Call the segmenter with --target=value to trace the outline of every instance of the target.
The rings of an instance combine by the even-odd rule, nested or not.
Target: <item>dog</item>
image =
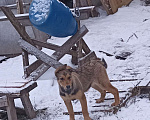
[[[66,64],[62,66],[57,68],[55,72],[55,76],[57,77],[57,81],[59,86],[60,95],[64,102],[68,110],[68,112],[70,116],[70,120],[74,120],[74,114],[73,107],[70,100],[79,99],[82,107],[82,111],[84,118],[84,120],[91,120],[88,113],[87,104],[86,98],[84,92],[89,91],[87,90],[91,87],[95,89],[101,93],[101,97],[95,101],[98,103],[103,102],[105,98],[106,92],[107,91],[113,94],[115,99],[115,102],[110,105],[115,106],[116,106],[120,104],[119,94],[118,89],[113,86],[112,85],[109,80],[106,70],[101,60],[97,58],[98,59],[90,60],[90,61],[85,63],[78,68],[79,69],[74,69],[69,66],[66,65]]]

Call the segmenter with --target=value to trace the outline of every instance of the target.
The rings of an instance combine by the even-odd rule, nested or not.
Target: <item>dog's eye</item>
[[[71,78],[72,77],[68,77],[69,81]]]
[[[60,80],[64,80],[64,78],[60,78]]]

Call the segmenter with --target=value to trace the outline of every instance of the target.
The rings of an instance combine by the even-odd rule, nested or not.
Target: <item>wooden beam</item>
[[[38,59],[42,61],[48,65],[53,67],[56,68],[60,66],[62,66],[62,64],[60,62],[56,61],[56,58],[54,56],[52,57],[49,56],[45,53],[39,50],[35,47],[25,41],[20,39],[18,42],[19,42],[20,47],[27,51],[29,52],[27,53],[31,53],[31,54],[36,56]]]
[[[42,47],[47,48],[52,50],[56,50],[55,51],[60,48],[60,46],[50,43],[39,41],[40,40],[31,39],[34,43],[34,44],[39,46]]]
[[[82,40],[82,45],[83,51],[86,53],[84,54],[88,54],[92,51],[90,49],[83,39],[82,37],[81,42]]]
[[[57,59],[58,59],[62,57],[70,50],[73,45],[74,47],[74,44],[78,42],[88,31],[88,29],[84,26],[82,26],[77,32],[75,35],[70,38],[57,50],[56,51],[52,56],[56,58]]]
[[[17,13],[19,14],[23,14],[24,13],[23,6],[23,1],[21,0],[16,0],[17,6]]]
[[[36,114],[31,103],[30,98],[29,100],[29,95],[27,92],[26,94],[22,94],[20,97],[23,105],[26,113],[29,118],[32,119],[36,117]]]
[[[43,62],[40,60],[36,60],[36,61],[27,67],[26,68],[27,72],[29,75],[40,66]]]
[[[42,63],[39,67],[30,74],[26,79],[32,80],[35,81],[48,70],[51,66],[47,65],[46,63]]]
[[[27,70],[27,66],[29,66],[29,61],[28,52],[23,49],[22,50],[22,56],[23,62],[24,76],[25,78],[29,76],[29,74]]]
[[[4,5],[2,6],[9,7],[11,9],[16,9],[17,8],[17,4],[13,4],[9,5]],[[29,3],[23,3],[23,7],[29,6],[31,4]],[[1,5],[0,4],[0,6],[1,6]]]
[[[34,83],[30,85],[26,88],[20,91],[21,96],[22,95],[28,93],[32,90],[37,87],[37,83],[35,81]]]

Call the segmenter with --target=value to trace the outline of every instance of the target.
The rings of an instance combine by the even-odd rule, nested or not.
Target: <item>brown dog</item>
[[[79,68],[76,70],[66,65],[64,65],[56,69],[55,73],[59,85],[60,95],[64,101],[67,108],[70,116],[70,120],[74,120],[74,114],[73,107],[71,103],[71,100],[75,99],[79,99],[82,107],[82,111],[84,118],[84,120],[91,120],[91,117],[90,119],[89,114],[87,108],[87,102],[84,93],[85,92],[91,87],[97,90],[101,93],[101,97],[95,101],[98,103],[103,102],[106,94],[106,91],[108,91],[114,95],[115,101],[116,102],[112,103],[112,106],[116,106],[120,103],[118,89],[111,85],[111,84],[107,75],[105,67],[103,66],[101,61],[99,60],[101,59],[94,59],[96,60],[91,60],[88,62],[84,64]]]

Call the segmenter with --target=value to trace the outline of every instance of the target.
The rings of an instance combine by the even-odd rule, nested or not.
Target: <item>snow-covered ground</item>
[[[142,81],[140,85],[146,85],[150,79],[150,41],[150,6],[143,6],[143,3],[139,0],[134,0],[129,7],[124,7],[120,8],[116,14],[111,15],[107,16],[104,12],[100,10],[102,16],[95,18],[91,18],[87,20],[81,21],[81,24],[86,26],[89,30],[88,34],[84,35],[84,39],[90,48],[91,50],[95,51],[98,57],[104,57],[108,65],[108,69],[107,70],[109,78],[117,80],[124,79],[138,79],[137,81],[127,82],[113,82],[112,84],[120,90],[129,90],[127,89],[133,87],[140,81]],[[37,88],[30,92],[30,96],[32,103],[34,107],[38,112],[37,116],[34,120],[68,120],[69,116],[63,114],[63,112],[68,112],[62,100],[59,95],[58,86],[56,79],[54,75],[54,69],[50,68],[46,73],[37,80],[38,84]],[[143,99],[136,97],[128,103],[127,107],[122,108],[117,114],[109,114],[98,112],[92,113],[91,111],[103,109],[108,109],[104,107],[91,107],[93,106],[104,105],[108,105],[110,106],[113,101],[111,100],[105,100],[104,103],[96,104],[94,99],[99,98],[99,93],[92,88],[86,93],[90,117],[94,120],[150,120],[150,100],[147,98],[143,98]],[[16,80],[22,79],[23,72],[22,65],[22,58],[23,57],[19,56],[8,60],[0,64],[0,80]],[[64,43],[68,39],[66,38],[61,39],[52,37],[49,42],[60,45]],[[66,63],[74,68],[70,61],[72,56],[66,55],[59,61],[65,64]],[[132,54],[125,60],[116,59],[115,56],[125,53],[126,51]],[[81,107],[79,101],[76,100],[72,102],[74,107],[74,112],[81,111]],[[83,120],[83,115],[75,115],[76,120]],[[43,48],[43,51],[50,55],[54,52]],[[16,105],[22,107],[20,100],[16,100]],[[110,56],[98,51],[103,51],[113,55],[114,56]],[[32,63],[35,59],[34,56],[30,56],[30,60]],[[111,94],[107,94],[107,98],[113,97]],[[120,98],[124,96],[124,94],[120,94]],[[44,108],[48,108],[44,110]]]

